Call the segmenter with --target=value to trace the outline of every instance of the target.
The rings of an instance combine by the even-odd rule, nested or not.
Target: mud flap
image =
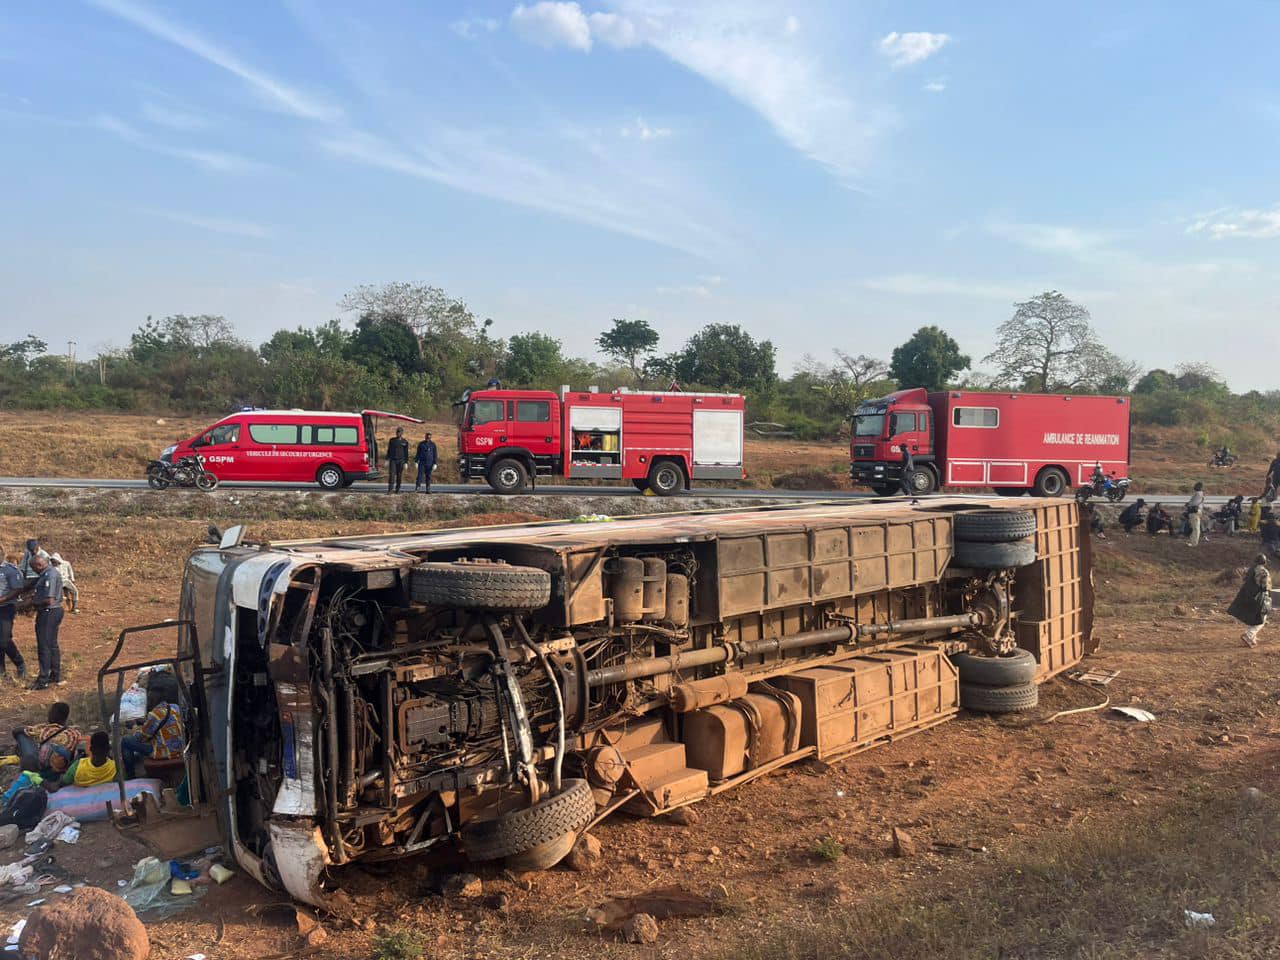
[[[324,889],[325,872],[332,863],[321,829],[312,821],[274,818],[270,823],[272,859],[283,886],[292,897],[336,916],[351,918],[354,914],[354,905],[343,891]]]

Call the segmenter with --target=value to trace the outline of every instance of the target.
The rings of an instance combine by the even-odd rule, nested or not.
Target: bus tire
[[[528,470],[522,462],[513,458],[504,458],[495,462],[489,469],[487,476],[487,482],[495,492],[505,495],[517,494],[523,491],[527,485],[528,479]]]
[[[961,706],[969,710],[994,714],[1015,712],[1032,709],[1038,706],[1039,688],[1034,682],[1010,686],[996,687],[961,682],[959,689]]]
[[[953,561],[956,566],[979,569],[1008,569],[1024,567],[1032,564],[1037,560],[1036,550],[1033,537],[1027,539],[1003,543],[994,543],[972,542],[957,539],[954,544]]]
[[[985,509],[956,513],[954,517],[954,535],[957,540],[984,543],[1005,543],[1025,539],[1034,535],[1036,528],[1035,514],[1024,510]]]
[[[317,471],[315,479],[321,488],[327,490],[336,490],[343,487],[345,477],[343,471],[335,464],[323,464]]]
[[[560,792],[531,806],[470,824],[464,824],[462,831],[462,847],[470,860],[487,861],[515,857],[545,846],[557,849],[563,857],[572,847],[572,843],[564,844],[565,835],[574,835],[591,821],[596,811],[594,795],[586,780],[566,779]],[[554,863],[538,864],[544,869]]]
[[[966,653],[954,654],[951,658],[959,673],[961,683],[994,687],[1016,686],[1033,682],[1038,671],[1038,662],[1029,650],[1019,649],[1007,656],[982,656]]]
[[[1046,467],[1040,471],[1036,478],[1032,491],[1034,495],[1044,497],[1060,497],[1070,490],[1070,480],[1065,471],[1058,467]]]
[[[424,562],[409,570],[409,593],[412,601],[429,605],[459,609],[501,611],[542,609],[549,604],[551,597],[551,575],[546,571],[538,568],[501,563],[473,562]]]
[[[685,488],[685,480],[683,472],[676,462],[669,460],[660,460],[653,465],[646,485],[658,496],[671,496],[681,494]]]

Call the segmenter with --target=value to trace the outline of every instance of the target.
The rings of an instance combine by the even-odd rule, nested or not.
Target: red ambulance
[[[1128,477],[1130,449],[1130,401],[1126,396],[1109,396],[952,391],[931,392],[915,387],[861,404],[854,414],[851,447],[851,476],[854,483],[869,486],[884,495],[900,492],[904,446],[911,451],[912,467],[908,483],[912,494],[928,494],[941,487],[989,487],[1005,495],[1061,496],[1090,479],[1096,464],[1111,478]]]
[[[573,391],[565,387],[559,395],[552,391],[493,389],[469,391],[457,405],[461,408],[458,442],[461,479],[483,479],[498,493],[518,493],[535,480],[556,477],[630,481],[637,489],[664,496],[680,493],[696,480],[743,479],[743,433],[744,399],[741,395],[685,392]]]
[[[356,480],[378,478],[379,446],[374,423],[379,418],[421,424],[422,420],[410,416],[373,410],[354,413],[289,410],[245,410],[223,418],[199,434],[165,449],[160,459],[176,463],[184,456],[197,455],[203,459],[206,469],[223,481],[315,483],[328,490],[350,486]]]

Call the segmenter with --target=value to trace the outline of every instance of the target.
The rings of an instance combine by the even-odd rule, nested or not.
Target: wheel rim
[[[335,487],[340,484],[341,478],[336,470],[331,468],[321,471],[320,482],[322,486],[329,487]]]
[[[1045,475],[1041,483],[1041,487],[1046,495],[1053,496],[1060,494],[1063,488],[1063,483],[1060,475],[1056,472],[1051,471]]]
[[[517,486],[519,482],[519,475],[517,470],[511,467],[506,467],[498,472],[498,476],[499,486],[506,488],[513,488]]]
[[[922,471],[918,471],[912,474],[911,481],[911,486],[914,491],[921,493],[928,492],[931,485],[929,475]]]
[[[677,483],[677,478],[674,469],[669,467],[662,467],[655,473],[654,484],[659,488],[663,490],[669,490],[674,489]]]

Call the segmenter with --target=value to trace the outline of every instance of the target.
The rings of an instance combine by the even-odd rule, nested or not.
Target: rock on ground
[[[1239,792],[1239,796],[1241,804],[1245,809],[1252,809],[1258,807],[1265,798],[1265,794],[1258,787],[1244,787]]]
[[[623,936],[628,943],[651,944],[657,941],[659,933],[657,922],[650,914],[638,913],[628,919],[623,928]]]
[[[892,830],[892,852],[895,857],[910,857],[916,852],[915,843],[909,833],[895,826]]]
[[[690,826],[697,823],[700,816],[695,809],[686,806],[678,808],[665,816],[666,821],[671,824],[679,826]]]
[[[595,868],[602,859],[602,847],[600,841],[590,833],[579,837],[566,859],[566,865],[572,870],[580,872],[586,872]]]
[[[38,907],[29,916],[19,944],[21,955],[42,960],[73,958],[77,960],[145,960],[150,954],[150,942],[145,928],[130,906],[117,896],[95,887],[82,887],[52,903]]]
[[[460,873],[449,876],[443,883],[441,889],[442,894],[447,897],[475,898],[483,895],[483,885],[481,879],[473,874],[467,873]]]

